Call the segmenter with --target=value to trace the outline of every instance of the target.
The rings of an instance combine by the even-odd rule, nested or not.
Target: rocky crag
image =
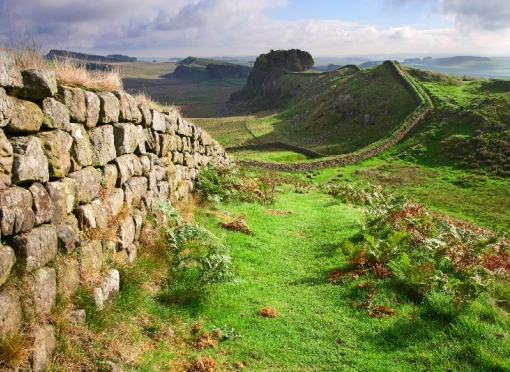
[[[136,258],[139,247],[138,241],[144,218],[157,199],[174,201],[185,198],[193,188],[201,166],[213,162],[224,166],[231,161],[225,151],[202,130],[185,120],[176,112],[159,112],[135,101],[134,97],[122,92],[91,92],[78,88],[57,86],[54,72],[41,70],[19,71],[10,55],[0,49],[0,342],[7,342],[22,332],[29,336],[32,370],[41,371],[48,367],[56,344],[56,335],[50,317],[57,295],[66,300],[84,283],[94,277],[94,297],[98,309],[111,301],[119,291],[120,273],[107,264],[116,261],[132,263]],[[83,309],[75,308],[68,321],[82,321],[86,315]]]

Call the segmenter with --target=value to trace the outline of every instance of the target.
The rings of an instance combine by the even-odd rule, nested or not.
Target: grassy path
[[[253,229],[255,236],[249,236],[236,232],[225,235],[225,244],[230,248],[238,267],[241,283],[222,286],[211,298],[204,310],[210,327],[227,325],[235,328],[242,338],[221,344],[225,352],[237,360],[247,362],[249,370],[266,370],[281,371],[316,370],[337,365],[342,350],[337,341],[339,324],[343,328],[349,321],[345,315],[334,311],[341,299],[337,287],[328,284],[325,280],[328,270],[338,264],[336,249],[343,239],[353,233],[357,226],[356,222],[361,216],[360,211],[338,203],[328,196],[319,194],[287,194],[271,209],[291,211],[290,215],[272,215],[266,212],[266,207],[254,204],[229,207],[233,214],[246,213],[248,225]],[[257,316],[263,306],[269,306],[278,310],[279,316],[273,319]],[[214,219],[209,225],[220,235],[225,234],[217,229]]]
[[[202,216],[202,222],[217,234],[230,249],[238,268],[240,283],[219,285],[214,289],[206,303],[190,317],[205,322],[202,330],[233,329],[241,337],[227,339],[214,348],[189,352],[190,357],[209,355],[216,359],[222,370],[232,370],[235,362],[242,362],[248,371],[457,371],[508,371],[510,367],[502,356],[510,353],[510,346],[506,339],[507,319],[494,311],[488,300],[480,299],[467,311],[452,322],[428,318],[426,314],[412,305],[408,298],[382,281],[376,284],[374,296],[376,302],[396,309],[396,315],[387,319],[370,318],[365,309],[353,308],[350,300],[361,301],[365,299],[366,290],[355,287],[363,278],[338,285],[327,284],[326,277],[330,269],[343,265],[342,256],[337,250],[342,240],[360,230],[357,222],[363,218],[361,210],[338,202],[326,195],[315,193],[306,194],[284,193],[271,209],[293,212],[287,215],[269,214],[265,206],[254,204],[223,205],[213,216]],[[218,225],[219,220],[245,213],[247,223],[254,232],[253,236],[223,230]],[[258,313],[265,305],[279,310],[277,318],[263,318]]]

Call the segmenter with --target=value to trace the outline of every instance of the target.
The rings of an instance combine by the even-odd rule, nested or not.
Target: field
[[[174,78],[160,78],[161,75],[172,73],[176,69],[176,64],[172,62],[137,62],[133,63],[120,63],[114,64],[119,70],[123,79],[124,89],[128,92],[134,94],[141,92],[148,94],[154,100],[164,105],[175,105],[185,117],[219,117],[220,111],[232,93],[240,89],[244,86],[246,79],[237,78],[225,79],[221,81],[214,80],[198,81],[198,82]]]
[[[192,361],[205,360],[216,365],[209,371],[226,371],[240,369],[252,371],[400,371],[419,370],[506,371],[510,369],[506,356],[510,352],[508,310],[509,292],[501,292],[498,302],[483,294],[469,305],[455,311],[445,308],[436,313],[425,305],[412,300],[403,290],[395,289],[390,279],[376,281],[373,277],[357,277],[334,284],[327,281],[328,273],[339,267],[346,267],[347,259],[339,249],[344,239],[353,237],[360,229],[364,216],[362,208],[349,205],[316,190],[311,183],[307,193],[296,193],[293,184],[283,184],[275,205],[235,202],[183,206],[182,214],[208,228],[229,248],[236,268],[237,282],[212,285],[206,300],[172,304],[164,300],[165,277],[168,269],[164,246],[146,246],[141,249],[141,256],[135,266],[120,267],[123,282],[121,292],[116,304],[100,312],[89,310],[86,325],[64,325],[72,336],[60,345],[55,370],[60,371],[100,364],[104,359],[111,360],[129,371],[152,371],[157,370],[192,371]],[[364,299],[368,292],[374,301],[395,312],[387,317],[371,317],[367,310],[353,305]],[[223,229],[219,223],[230,220],[242,214],[253,235]],[[317,176],[317,182],[325,181],[335,174],[326,170]],[[262,317],[259,312],[264,308],[271,309],[271,317]],[[78,335],[88,335],[81,343]],[[82,293],[84,304],[88,295]]]

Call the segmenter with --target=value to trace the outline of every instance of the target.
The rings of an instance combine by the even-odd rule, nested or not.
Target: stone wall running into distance
[[[423,120],[427,113],[433,109],[433,105],[431,100],[424,91],[414,79],[402,70],[397,62],[393,61],[384,61],[390,67],[397,78],[410,93],[416,101],[417,105],[416,109],[404,119],[404,121],[394,131],[384,138],[365,147],[355,152],[331,157],[303,162],[287,163],[282,163],[266,162],[254,160],[239,160],[235,162],[239,165],[253,166],[273,170],[286,172],[309,171],[328,167],[341,166],[357,163],[380,154],[397,143],[403,138]]]
[[[94,299],[99,309],[118,294],[120,279],[118,271],[108,266],[107,262],[118,261],[131,263],[136,259],[143,219],[156,199],[175,201],[185,198],[193,189],[200,167],[211,162],[226,166],[230,161],[224,150],[204,131],[183,119],[177,112],[159,112],[137,103],[133,97],[123,92],[92,92],[78,88],[57,86],[54,72],[42,70],[19,70],[10,55],[0,49],[0,341],[10,340],[22,331],[29,336],[32,370],[41,372],[49,365],[56,343],[55,329],[49,320],[57,295],[67,300],[87,278],[95,278]],[[86,315],[83,309],[76,308],[68,321],[82,321]]]

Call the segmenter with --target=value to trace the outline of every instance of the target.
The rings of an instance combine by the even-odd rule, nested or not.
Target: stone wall
[[[283,149],[299,153],[314,159],[327,157],[327,155],[322,154],[312,150],[301,147],[288,144],[280,142],[271,142],[267,143],[263,143],[250,145],[244,145],[232,147],[227,147],[225,150],[229,152],[242,151],[248,150],[271,149],[276,148]]]
[[[417,102],[417,108],[409,115],[403,121],[395,130],[386,137],[358,151],[352,153],[321,159],[304,162],[288,163],[277,163],[252,160],[239,160],[235,163],[241,165],[254,166],[272,170],[287,172],[306,171],[336,166],[342,166],[350,164],[354,164],[378,155],[391,147],[397,143],[402,139],[423,120],[427,113],[434,109],[430,99],[417,82],[404,72],[396,62],[392,61],[386,61],[385,64],[389,65],[395,75]]]
[[[176,111],[161,112],[137,103],[133,97],[123,92],[91,92],[78,88],[57,86],[54,72],[39,70],[19,71],[9,54],[0,51],[0,340],[9,340],[21,332],[29,335],[32,370],[40,371],[46,368],[56,345],[56,335],[50,317],[57,295],[67,300],[86,280],[95,279],[94,298],[99,309],[113,299],[119,289],[120,278],[117,270],[108,267],[108,262],[118,261],[132,263],[137,257],[138,241],[144,217],[157,199],[174,201],[185,198],[193,188],[200,167],[210,162],[225,166],[230,161],[224,150],[203,131],[185,120]],[[69,321],[81,321],[87,315],[79,308],[71,313]]]

